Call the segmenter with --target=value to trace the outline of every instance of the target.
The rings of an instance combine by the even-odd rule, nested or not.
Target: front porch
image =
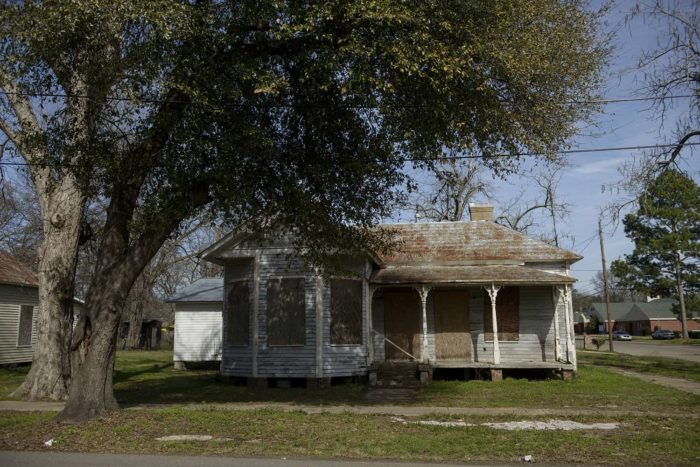
[[[487,370],[497,377],[504,370],[552,370],[569,373],[576,372],[576,365],[570,283],[574,281],[566,276],[548,273],[535,269],[510,266],[507,280],[486,280],[482,277],[478,282],[463,274],[460,282],[434,280],[430,282],[396,283],[406,276],[393,271],[386,275],[376,274],[370,281],[369,294],[369,345],[370,382],[372,368],[384,362],[399,361],[411,361],[422,365],[428,375],[435,369],[474,369]],[[494,272],[492,268],[480,267],[481,272]]]

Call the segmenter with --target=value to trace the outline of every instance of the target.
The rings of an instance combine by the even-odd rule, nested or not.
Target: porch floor
[[[463,360],[440,360],[429,363],[434,368],[472,368],[495,369],[545,369],[568,370],[574,370],[574,365],[570,363],[556,362],[528,361],[504,362],[497,364],[489,362],[475,362]]]

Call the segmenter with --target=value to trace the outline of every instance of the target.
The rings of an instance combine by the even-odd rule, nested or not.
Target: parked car
[[[628,332],[624,331],[613,331],[612,336],[613,334],[613,340],[627,341],[631,341],[632,337]]]
[[[651,334],[652,339],[673,339],[676,337],[674,332],[670,330],[660,329],[658,329]]]

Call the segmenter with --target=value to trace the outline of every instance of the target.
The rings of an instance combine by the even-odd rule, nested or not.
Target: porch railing
[[[384,341],[388,343],[395,348],[412,359],[417,362],[420,360],[414,356],[410,353],[402,348],[398,345],[389,339],[387,338],[377,331],[373,329],[372,332],[377,335],[383,338]]]

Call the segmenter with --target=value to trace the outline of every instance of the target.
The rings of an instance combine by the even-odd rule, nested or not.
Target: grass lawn
[[[480,424],[486,422],[521,420],[513,417],[469,417],[462,420],[476,426],[447,427],[397,423],[392,417],[377,415],[284,413],[271,410],[245,412],[168,408],[122,411],[101,420],[88,422],[77,426],[53,422],[50,414],[5,413],[0,422],[0,449],[100,452],[266,456],[459,461],[480,462],[516,462],[519,456],[531,454],[537,462],[556,463],[697,465],[700,458],[697,447],[700,437],[700,422],[696,419],[663,419],[632,416],[613,419],[608,418],[573,417],[577,422],[616,422],[622,425],[611,431],[586,430],[574,431],[497,430]],[[183,434],[213,435],[213,441],[156,441],[157,437]],[[48,448],[42,444],[49,439],[55,439],[54,447]]]
[[[665,357],[645,357],[606,352],[584,351],[577,351],[578,359],[580,365],[605,365],[623,368],[643,373],[651,373],[666,376],[688,379],[700,382],[700,363]]]
[[[140,410],[122,410],[102,419],[78,425],[61,424],[53,421],[53,413],[3,413],[0,417],[0,449],[141,453],[338,457],[360,459],[386,459],[488,462],[515,462],[519,456],[529,454],[538,462],[612,464],[699,464],[700,418],[680,416],[700,412],[700,397],[613,373],[601,368],[582,364],[577,378],[572,381],[508,379],[501,381],[435,382],[420,388],[415,404],[441,406],[555,408],[564,409],[599,408],[600,416],[585,415],[565,418],[583,423],[616,422],[622,426],[612,431],[505,431],[479,425],[488,422],[546,419],[529,416],[472,416],[462,419],[475,426],[446,427],[399,423],[386,415],[332,414],[308,414],[275,410],[239,411],[200,407],[152,407],[147,404],[214,402],[287,402],[299,404],[342,404],[366,405],[367,386],[348,384],[315,391],[300,389],[251,389],[216,380],[216,371],[177,371],[172,368],[172,352],[118,352],[114,386],[117,398],[124,406],[141,405]],[[26,369],[1,369],[0,388],[4,397],[18,385]],[[176,434],[213,435],[215,440],[203,442],[186,441],[168,442],[155,441],[157,437]],[[607,409],[628,412],[623,416],[605,415]],[[668,417],[648,416],[644,412],[666,412]],[[49,449],[42,443],[53,438],[57,443]],[[450,418],[443,415],[429,418],[443,420]]]

